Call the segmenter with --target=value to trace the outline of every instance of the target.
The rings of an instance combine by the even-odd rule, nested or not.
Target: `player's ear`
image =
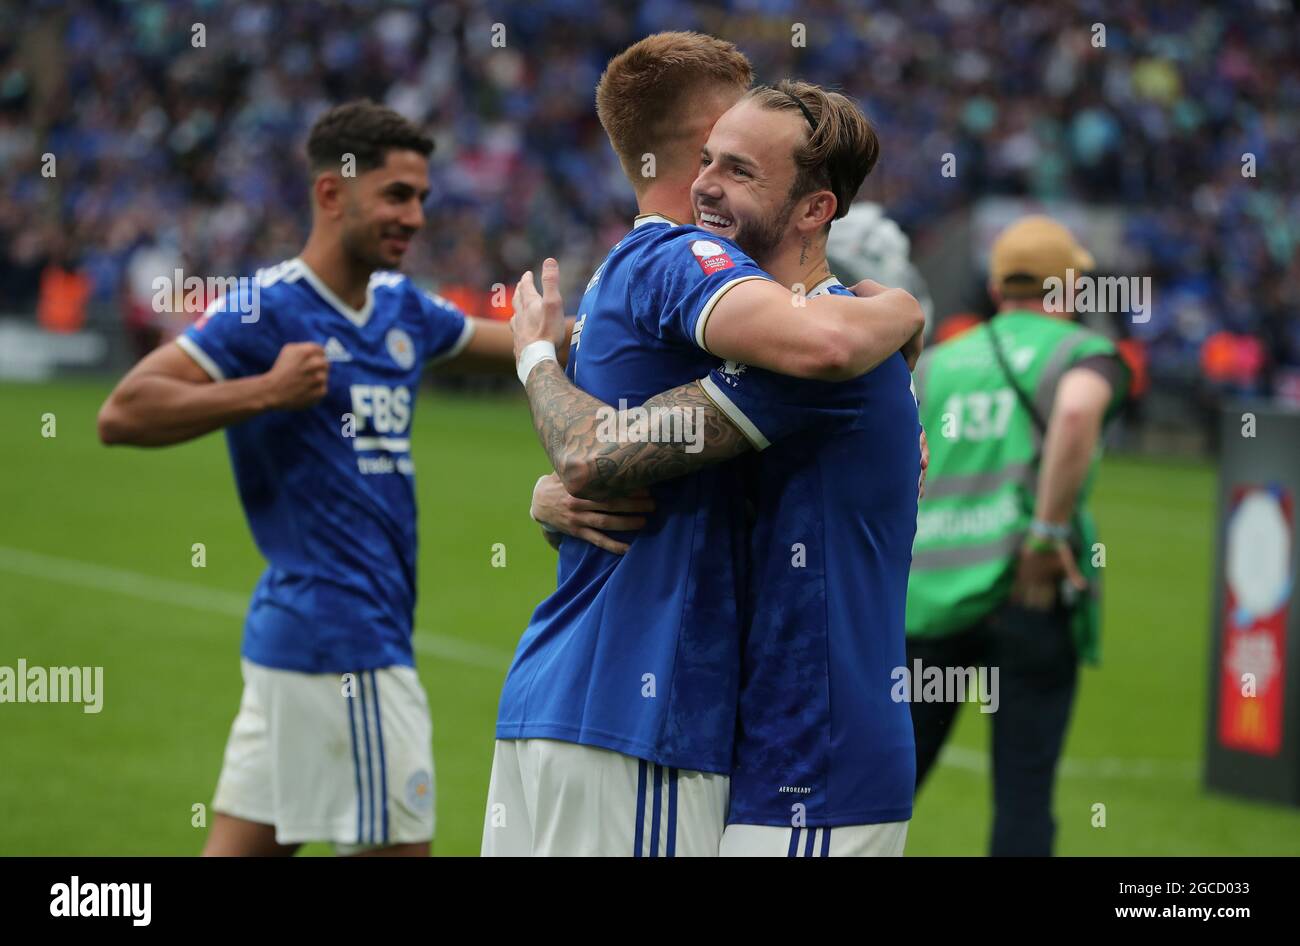
[[[837,206],[837,199],[831,191],[823,190],[815,192],[810,196],[806,211],[803,217],[801,229],[811,232],[821,230],[833,221]]]
[[[343,200],[342,181],[338,174],[328,171],[318,173],[313,184],[313,196],[316,207],[327,216],[335,217],[341,214]]]

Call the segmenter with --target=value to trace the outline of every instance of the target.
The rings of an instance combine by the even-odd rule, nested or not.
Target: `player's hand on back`
[[[888,287],[874,280],[868,278],[864,278],[849,288],[855,295],[861,298],[870,298],[884,292]]]
[[[624,554],[630,546],[605,535],[605,531],[634,531],[646,526],[646,517],[655,507],[648,491],[640,490],[628,496],[595,501],[576,498],[569,494],[555,473],[540,477],[534,488],[531,509],[532,518],[554,530],[585,541],[616,554]]]
[[[300,410],[313,406],[325,396],[328,382],[329,364],[322,346],[316,343],[297,342],[284,345],[272,367],[265,376],[271,409],[286,410]]]
[[[904,356],[910,371],[915,369],[924,348],[924,326],[921,327],[909,340],[904,346],[901,351]]]
[[[930,454],[928,446],[928,439],[923,427],[920,434],[920,449],[921,469],[918,486],[918,499],[923,499],[925,494],[926,479],[930,458]]]
[[[566,320],[559,288],[558,262],[549,258],[543,262],[541,295],[537,292],[531,271],[525,272],[518,282],[513,298],[514,315],[510,321],[516,359],[527,345],[537,341],[549,341],[558,348],[562,347],[566,333]]]
[[[924,347],[924,324],[900,350],[905,357],[909,370],[914,370]],[[851,291],[860,298],[870,298],[889,290],[889,287],[870,279],[863,279],[851,287]]]

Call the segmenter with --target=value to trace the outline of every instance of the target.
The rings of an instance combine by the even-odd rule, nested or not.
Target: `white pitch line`
[[[166,605],[243,618],[247,610],[248,598],[243,594],[205,587],[199,584],[159,578],[104,565],[56,557],[0,545],[0,571],[55,582],[130,596]],[[1089,778],[1189,780],[1196,775],[1196,763],[1176,760],[1111,758],[1088,760],[1064,758],[1058,772],[1064,778]],[[417,628],[413,642],[416,652],[430,657],[503,673],[510,663],[511,654],[453,637]],[[990,771],[989,753],[958,746],[944,747],[937,764],[985,775]]]
[[[0,545],[0,570],[13,574],[124,595],[165,605],[242,618],[247,612],[249,597],[239,593],[206,587],[200,584],[160,578],[104,565],[51,556]],[[413,640],[414,650],[420,654],[461,664],[504,673],[512,658],[512,654],[458,638],[416,628]]]
[[[1183,760],[1128,758],[1076,759],[1066,758],[1060,761],[1058,773],[1062,778],[1075,779],[1095,778],[1129,780],[1146,780],[1159,779],[1182,781],[1193,779],[1198,771],[1195,763]],[[945,747],[940,754],[937,764],[980,774],[988,774],[991,768],[990,753],[953,745]]]

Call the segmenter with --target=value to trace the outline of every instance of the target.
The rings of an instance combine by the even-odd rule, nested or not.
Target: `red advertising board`
[[[1224,748],[1267,756],[1277,756],[1283,743],[1286,630],[1292,593],[1293,518],[1294,502],[1290,490],[1282,487],[1239,486],[1234,487],[1227,524],[1224,629],[1221,658],[1218,739]]]

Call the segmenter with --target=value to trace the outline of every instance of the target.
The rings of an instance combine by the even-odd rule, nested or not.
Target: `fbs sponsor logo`
[[[701,268],[706,275],[734,267],[734,263],[724,247],[714,241],[706,240],[696,240],[691,243],[691,250]]]
[[[358,470],[365,475],[399,472],[405,475],[414,475],[414,465],[409,456],[410,440],[406,435],[411,418],[411,391],[404,386],[390,387],[382,385],[350,385],[351,406],[350,428],[345,428],[344,435],[353,438],[354,451],[380,451],[384,454],[400,455],[395,458],[385,455],[358,458]]]
[[[55,883],[50,889],[51,896],[50,915],[56,917],[131,917],[134,926],[148,926],[151,921],[151,883],[81,883],[77,875],[73,875],[69,884]]]
[[[364,433],[405,436],[411,419],[411,391],[405,386],[390,387],[383,385],[353,384],[349,389],[353,414],[356,419],[357,449],[373,449],[378,445],[371,442],[371,438],[360,436]],[[409,450],[409,442],[403,441],[401,447],[383,447],[397,451]]]

